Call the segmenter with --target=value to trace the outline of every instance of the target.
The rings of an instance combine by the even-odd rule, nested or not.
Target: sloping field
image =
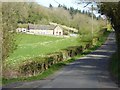
[[[31,58],[39,56],[43,56],[50,53],[56,52],[62,49],[64,49],[70,46],[74,46],[79,45],[79,42],[78,42],[76,37],[71,37],[67,38],[57,37],[48,36],[36,35],[18,34],[16,38],[17,38],[17,42],[18,46],[16,50],[12,53],[11,53],[9,58],[6,60],[6,64],[12,65],[16,65],[24,61],[28,58]]]

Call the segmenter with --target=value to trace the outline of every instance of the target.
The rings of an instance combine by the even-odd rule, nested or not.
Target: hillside
[[[23,12],[26,12],[24,16],[24,18],[22,15],[20,20],[19,18],[17,22],[20,23],[25,24],[29,23],[36,24],[42,24],[42,25],[46,24],[50,24],[50,22],[56,23],[62,26],[63,28],[69,30],[67,29],[71,30],[71,29],[76,32],[77,29],[80,33],[80,34],[84,33],[88,34],[88,32],[91,32],[92,27],[91,27],[93,23],[94,32],[93,30],[94,34],[95,33],[103,27],[105,26],[105,21],[104,21],[101,19],[100,18],[98,19],[94,17],[93,22],[90,14],[91,13],[86,13],[84,14],[82,13],[78,10],[72,8],[68,9],[64,7],[66,6],[61,7],[63,6],[55,8],[51,7],[51,8],[44,7],[36,3],[24,3],[24,8],[27,9]]]
[[[92,23],[93,23],[94,33],[94,34],[100,30],[105,24],[105,22],[103,20],[99,19],[98,20],[94,18],[93,22],[90,15],[91,14],[82,14],[77,10],[72,9],[74,8],[66,9],[65,7],[51,8],[47,8],[40,5],[36,3],[30,2],[18,2],[20,3],[14,2],[8,2],[10,3],[5,2],[7,3],[2,3],[2,12],[3,30],[3,45],[2,50],[3,56],[2,58],[3,60],[9,56],[9,53],[12,53],[16,47],[15,41],[16,41],[14,37],[15,35],[15,33],[10,33],[13,32],[16,30],[17,26],[19,23],[26,24],[30,23],[35,24],[49,24],[49,22],[52,22],[67,26],[67,27],[74,28],[78,30],[79,30],[80,34],[89,34],[88,32],[91,32],[91,27]],[[86,35],[88,36],[90,35]]]
[[[83,14],[78,11],[77,11],[73,9],[72,10],[70,9],[65,9],[64,7],[52,8],[54,7],[50,8],[44,7],[36,3],[22,3],[24,4],[24,8],[25,8],[24,12],[22,10],[21,13],[23,12],[24,14],[25,15],[22,15],[20,19],[19,18],[17,22],[19,23],[23,23],[23,24],[27,23],[38,24],[49,24],[49,22],[52,22],[57,23],[63,25],[65,25],[72,28],[76,28],[78,30],[83,29],[83,27],[87,25],[87,26],[89,25],[91,27],[92,20],[90,16],[90,14]],[[100,19],[98,20],[95,18],[94,17],[93,24],[93,25],[98,27],[100,26],[104,26],[105,23],[101,20]],[[72,11],[72,15],[71,13]]]

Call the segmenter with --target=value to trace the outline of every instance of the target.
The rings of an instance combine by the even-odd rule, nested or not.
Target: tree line
[[[118,59],[120,59],[120,1],[118,2],[105,2],[100,5],[100,11],[101,13],[106,15],[109,21],[110,21],[112,26],[115,31],[116,37],[117,45]]]
[[[87,16],[92,17],[92,13],[91,13],[88,11],[82,10],[84,11],[78,10],[80,9],[76,9],[72,7],[70,7],[68,8],[67,6],[59,4],[58,7],[59,8],[63,8],[63,9],[68,11],[72,17],[77,13],[89,15]],[[97,17],[93,14],[94,19],[98,19],[96,20],[100,19],[100,15],[99,17]],[[52,4],[49,4],[49,8],[53,9],[51,8],[53,8]],[[96,8],[93,8],[94,11]]]

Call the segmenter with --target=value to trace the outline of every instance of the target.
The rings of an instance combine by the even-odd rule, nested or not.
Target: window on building
[[[59,32],[59,35],[61,35],[61,32]]]

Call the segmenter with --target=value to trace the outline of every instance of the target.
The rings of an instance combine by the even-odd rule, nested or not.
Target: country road
[[[115,84],[114,80],[113,82],[108,71],[108,64],[110,60],[109,59],[111,55],[115,52],[116,48],[114,33],[111,33],[108,38],[107,40],[101,47],[87,55],[64,67],[58,71],[56,72],[52,75],[48,77],[43,80],[40,80],[28,82],[19,82],[11,84],[4,86],[4,88],[118,88],[117,84]]]

